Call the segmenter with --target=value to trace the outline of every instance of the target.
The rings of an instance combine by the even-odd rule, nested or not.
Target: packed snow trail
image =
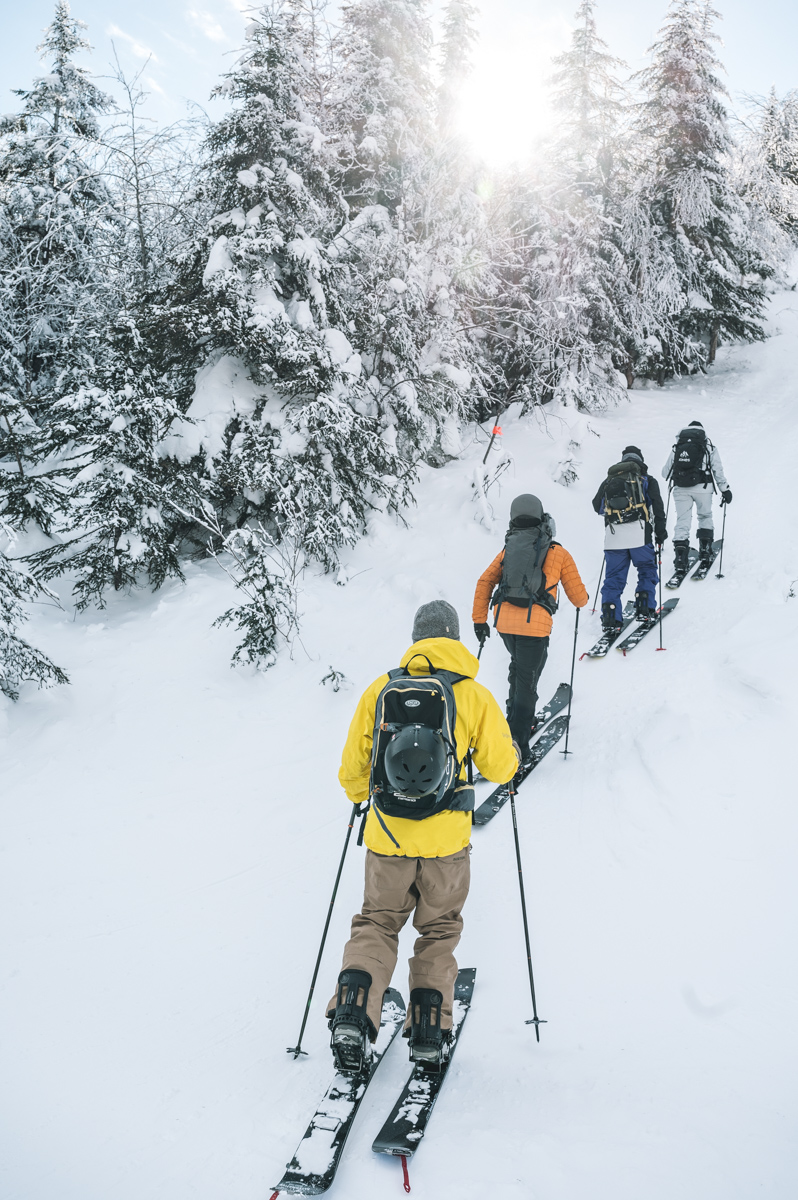
[[[522,490],[540,494],[593,595],[602,558],[602,525],[589,503],[597,485],[627,443],[638,444],[657,474],[682,424],[700,418],[719,447],[734,495],[727,522],[723,580],[681,587],[679,609],[663,627],[666,654],[651,636],[632,654],[577,664],[569,760],[552,752],[518,796],[539,1014],[548,1021],[537,1046],[532,1032],[510,819],[506,811],[474,835],[473,883],[458,961],[479,968],[472,1012],[433,1122],[412,1167],[415,1199],[572,1200],[785,1200],[798,1178],[795,1003],[796,813],[793,750],[798,704],[798,544],[792,496],[798,429],[794,376],[798,352],[798,299],[790,292],[775,298],[770,342],[724,352],[709,378],[631,394],[629,404],[589,420],[568,410],[501,422],[514,467],[488,496],[496,521],[481,524],[471,485],[486,442],[423,479],[408,526],[376,514],[368,537],[346,557],[346,587],[314,575],[305,582],[302,642],[266,676],[228,669],[234,635],[209,628],[230,601],[230,584],[210,565],[189,570],[187,585],[111,601],[105,613],[36,612],[30,638],[69,672],[73,686],[2,704],[3,1074],[0,1099],[0,1195],[11,1200],[262,1200],[289,1160],[331,1073],[323,1006],[334,985],[350,918],[361,899],[362,856],[351,848],[300,1062],[284,1053],[297,1031],[349,811],[335,771],[359,691],[402,656],[417,604],[440,595],[457,605],[467,645],[473,585],[502,544],[509,501]],[[364,1100],[331,1196],[362,1200],[401,1195],[398,1164],[371,1154],[371,1143],[408,1074],[404,1045],[396,1043]],[[565,600],[557,617],[542,694],[569,676],[574,611]],[[503,702],[508,656],[494,634],[482,655],[480,678]],[[599,637],[599,617],[583,614],[579,653]],[[332,665],[352,682],[337,694],[318,683]],[[405,961],[414,937],[407,929],[394,982],[406,997]],[[552,481],[570,457],[580,478],[568,488]]]

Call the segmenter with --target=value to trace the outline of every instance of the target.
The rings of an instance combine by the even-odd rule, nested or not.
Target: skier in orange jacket
[[[503,549],[480,577],[476,587],[472,615],[475,634],[481,646],[491,634],[487,619],[492,596],[494,624],[510,653],[509,685],[507,719],[514,740],[526,757],[536,725],[537,684],[547,657],[553,615],[558,605],[558,584],[562,584],[568,599],[579,609],[587,604],[589,598],[574,561],[568,551],[553,539],[551,520],[537,497],[527,494],[515,498],[511,505],[510,524]]]

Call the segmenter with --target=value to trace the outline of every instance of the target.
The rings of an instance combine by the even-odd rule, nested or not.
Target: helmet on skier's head
[[[406,799],[418,799],[436,791],[444,778],[447,766],[447,750],[441,733],[429,727],[420,725],[407,725],[400,729],[391,740],[385,750],[384,761],[385,774],[392,790]]]
[[[513,500],[510,511],[510,525],[517,528],[528,528],[540,524],[545,516],[541,501],[535,496],[530,494],[523,494]]]

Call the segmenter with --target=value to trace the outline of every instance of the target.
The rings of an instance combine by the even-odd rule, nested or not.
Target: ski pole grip
[[[360,804],[356,807],[355,814],[357,816],[361,816],[361,822],[357,839],[357,846],[362,847],[363,843],[366,820],[370,807],[370,802],[366,802],[365,806],[361,808]]]

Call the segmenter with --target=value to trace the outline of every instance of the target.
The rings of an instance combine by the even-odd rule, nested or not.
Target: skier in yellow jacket
[[[434,1064],[445,1057],[450,1029],[457,965],[454,955],[463,927],[461,912],[469,890],[473,788],[468,786],[466,763],[469,752],[482,777],[500,784],[511,780],[521,759],[506,720],[492,694],[475,680],[479,662],[459,640],[459,619],[453,607],[442,600],[421,606],[414,619],[413,643],[402,659],[404,695],[429,685],[435,692],[443,676],[450,680],[457,714],[446,754],[450,780],[429,777],[436,788],[421,795],[406,781],[417,769],[423,777],[430,763],[435,776],[436,746],[448,740],[423,724],[408,727],[389,724],[380,714],[380,728],[386,732],[384,789],[374,785],[379,775],[382,738],[374,754],[374,734],[378,702],[392,676],[382,674],[364,693],[353,716],[338,777],[350,800],[357,805],[372,800],[365,827],[366,860],[363,908],[353,919],[336,993],[328,1005],[334,1058],[340,1070],[359,1071],[379,1028],[383,994],[389,985],[396,964],[399,932],[412,914],[418,936],[410,963],[410,1001],[406,1031],[413,1060]],[[391,802],[407,808],[442,793],[444,808],[420,819],[391,814]],[[416,731],[405,744],[401,744],[408,728]]]

